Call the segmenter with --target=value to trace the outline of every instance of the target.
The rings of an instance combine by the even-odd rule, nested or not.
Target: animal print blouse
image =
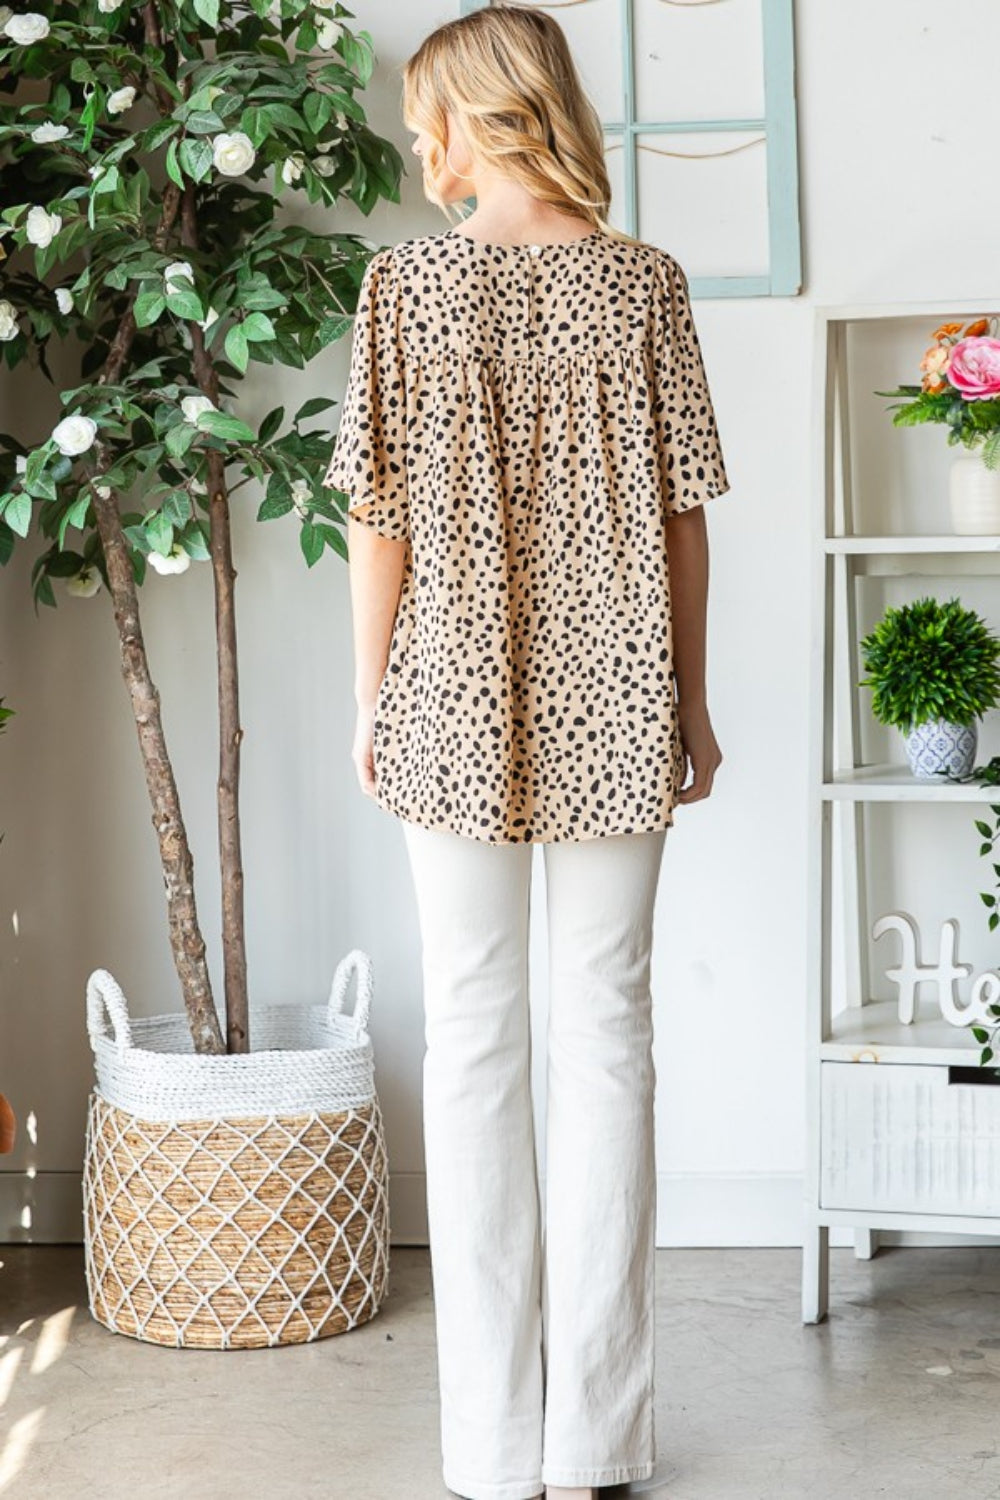
[[[374,254],[361,284],[339,434],[322,484],[348,495],[350,514],[385,537],[405,542],[402,588],[374,717],[375,800],[383,809],[413,823],[498,843],[571,840],[669,827],[686,769],[674,697],[670,582],[665,534],[670,518],[730,489],[684,273],[667,251],[597,230],[575,241],[538,245],[485,243],[454,229],[405,241]]]

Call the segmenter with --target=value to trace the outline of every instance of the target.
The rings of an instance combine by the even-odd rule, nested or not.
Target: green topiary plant
[[[302,369],[348,330],[371,249],[360,237],[290,222],[281,212],[288,190],[329,211],[346,198],[367,214],[382,197],[398,202],[403,159],[392,144],[372,134],[356,94],[369,82],[374,62],[372,38],[347,26],[348,10],[333,0],[37,0],[32,11],[0,6],[0,62],[8,101],[0,105],[0,153],[5,205],[0,216],[0,361],[37,375],[43,410],[51,344],[65,340],[79,377],[49,399],[48,435],[29,449],[20,437],[0,433],[0,564],[34,531],[42,543],[32,569],[35,607],[56,604],[55,583],[73,598],[109,593],[125,681],[133,709],[164,877],[171,948],[196,1052],[248,1052],[249,1032],[239,801],[241,740],[230,503],[234,490],[251,488],[260,522],[288,516],[310,567],[328,547],[345,558],[345,496],[321,486],[333,434],[302,425],[336,403],[324,397],[307,400],[288,423],[279,406],[255,430],[231,409],[250,362]],[[226,1031],[221,1035],[195,902],[193,862],[141,627],[138,594],[148,570],[175,575],[195,562],[212,567],[220,743],[217,787]]]
[[[889,607],[873,631],[860,642],[867,675],[858,685],[873,688],[872,711],[880,722],[908,733],[919,724],[938,719],[969,727],[1000,700],[1000,642],[981,617],[954,598],[943,604],[929,596],[898,608]]]

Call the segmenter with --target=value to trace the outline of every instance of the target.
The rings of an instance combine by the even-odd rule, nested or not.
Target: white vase
[[[978,739],[978,725],[963,726],[938,718],[916,725],[905,738],[908,761],[913,775],[919,778],[941,780],[945,771],[957,776],[966,776],[973,770]]]
[[[991,471],[984,463],[980,451],[954,458],[951,466],[949,482],[950,509],[953,534],[968,535],[1000,534],[1000,468]]]

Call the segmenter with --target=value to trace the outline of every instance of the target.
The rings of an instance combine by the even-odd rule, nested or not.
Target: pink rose
[[[1000,396],[1000,339],[987,336],[975,336],[962,339],[953,346],[946,376],[966,400],[987,399]]]

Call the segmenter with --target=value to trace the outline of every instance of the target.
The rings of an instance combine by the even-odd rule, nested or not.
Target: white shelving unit
[[[913,1024],[900,1023],[895,999],[875,999],[868,948],[873,919],[866,879],[871,856],[888,857],[872,840],[873,818],[921,819],[929,805],[1000,803],[1000,788],[921,781],[909,774],[900,739],[873,722],[858,645],[867,628],[859,617],[859,591],[869,579],[895,588],[901,580],[926,593],[946,579],[949,593],[960,591],[964,579],[981,587],[1000,573],[1000,536],[947,536],[947,462],[963,450],[947,448],[944,428],[900,429],[893,427],[888,401],[871,393],[918,381],[917,363],[933,329],[943,321],[980,317],[991,305],[956,303],[819,307],[815,324],[812,585],[807,1018],[807,1154],[803,1234],[802,1321],[816,1323],[828,1313],[830,1227],[850,1226],[859,1258],[874,1254],[879,1229],[1000,1237],[1000,1088],[986,1086],[995,1075],[979,1067],[980,1047],[968,1029],[949,1025],[934,1002],[920,1000]],[[866,747],[880,736],[889,752],[899,749],[899,763],[866,756]],[[943,861],[939,874],[942,906],[957,885]],[[905,451],[905,461],[919,467],[901,478],[891,472]],[[854,443],[858,413],[869,413],[857,452]],[[888,362],[875,358],[881,338],[893,352]],[[934,473],[919,473],[921,459],[933,456]],[[918,521],[936,524],[936,533],[919,534]],[[879,810],[879,804],[902,804],[905,811]],[[989,757],[981,736],[977,764]],[[931,455],[930,434],[941,452]]]

